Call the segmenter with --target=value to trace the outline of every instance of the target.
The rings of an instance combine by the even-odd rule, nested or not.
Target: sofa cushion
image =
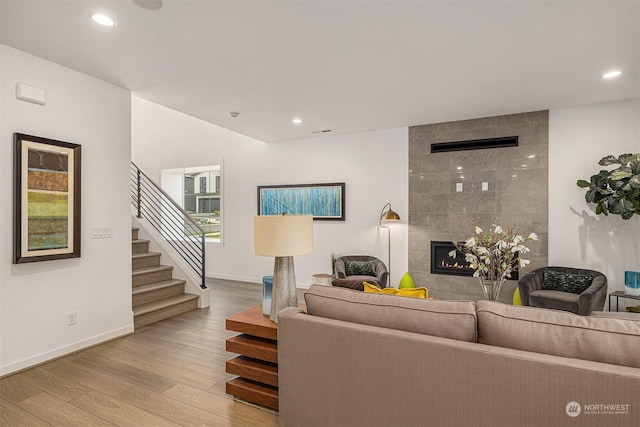
[[[553,270],[548,268],[544,268],[543,273],[543,279],[542,288],[546,290],[552,290],[572,293],[575,294],[580,294],[590,287],[593,280],[593,276],[584,274],[579,274],[567,273]]]
[[[347,276],[376,276],[376,265],[375,261],[346,261],[345,266]]]
[[[332,282],[332,286],[340,287],[358,290],[360,291],[364,291],[364,282],[363,280],[341,279],[334,279]]]
[[[363,282],[364,288],[365,293],[374,293],[400,296],[425,299],[428,298],[428,289],[425,287],[398,289],[391,287],[386,288],[382,289],[378,286],[374,284],[369,283],[365,281]]]
[[[491,345],[566,357],[640,368],[640,322],[631,321],[615,318],[588,316],[583,316],[561,311],[530,307],[518,307],[490,301],[477,301],[478,342]]]
[[[304,295],[308,314],[332,319],[447,338],[465,341],[475,342],[477,338],[477,327],[475,301],[452,301],[430,300],[366,293],[344,288],[312,285]]]

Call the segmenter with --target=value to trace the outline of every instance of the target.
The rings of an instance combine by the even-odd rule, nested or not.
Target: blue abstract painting
[[[258,211],[259,215],[296,214],[311,214],[316,219],[325,219],[344,220],[344,183],[331,184],[297,185],[287,186],[258,186]]]

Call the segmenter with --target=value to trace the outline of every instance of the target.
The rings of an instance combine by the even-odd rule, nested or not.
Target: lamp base
[[[274,270],[274,274],[270,316],[270,320],[277,323],[277,313],[287,307],[298,307],[294,266],[293,256],[286,257],[275,257]]]

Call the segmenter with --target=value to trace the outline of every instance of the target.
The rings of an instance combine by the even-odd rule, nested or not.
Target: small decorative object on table
[[[630,271],[625,271],[625,289],[624,293],[627,295],[640,296],[640,272]]]
[[[531,233],[526,237],[521,236],[513,226],[505,229],[495,223],[490,230],[486,232],[479,227],[475,226],[475,234],[469,237],[463,242],[452,241],[456,249],[448,253],[450,257],[455,258],[458,251],[465,255],[465,261],[469,263],[471,268],[475,270],[473,277],[479,278],[485,299],[496,301],[505,282],[515,268],[523,268],[530,262],[519,255],[529,252],[529,248],[523,245],[524,242],[539,239],[535,233]]]
[[[263,276],[263,294],[262,307],[262,311],[264,315],[270,315],[272,300],[273,276]]]

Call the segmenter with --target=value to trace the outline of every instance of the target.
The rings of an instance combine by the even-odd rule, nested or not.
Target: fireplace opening
[[[449,257],[449,252],[455,249],[455,246],[449,241],[431,241],[431,266],[430,270],[431,274],[435,274],[458,275],[472,277],[474,272],[474,271],[465,260],[464,254],[457,252],[456,258]]]
[[[471,268],[469,263],[465,261],[464,254],[458,251],[455,259],[449,256],[449,252],[456,248],[451,241],[431,241],[431,259],[430,270],[431,274],[455,275],[462,276],[472,277],[475,270]],[[512,271],[511,276],[508,280],[517,280],[519,276],[516,263],[516,268]]]

